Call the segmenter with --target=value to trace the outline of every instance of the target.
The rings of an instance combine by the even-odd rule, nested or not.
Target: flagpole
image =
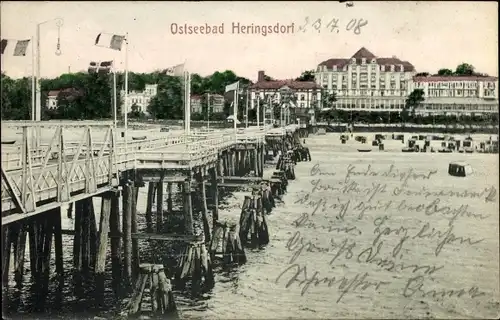
[[[115,62],[113,59],[113,110],[114,126],[116,131],[117,123],[117,100],[116,81],[116,73]]]
[[[124,108],[125,106],[124,125],[124,131],[125,149],[127,152],[128,126],[128,52],[129,48],[128,39],[128,31],[125,36],[125,43],[126,47],[125,54],[125,95],[124,100],[125,98],[125,103]]]
[[[260,123],[260,92],[259,95],[257,97],[257,127],[259,127]],[[265,125],[265,109],[264,107],[263,118],[263,128]]]
[[[238,81],[234,95],[233,114],[233,121],[235,138],[236,140],[237,128],[237,122],[236,124],[237,119],[238,101],[238,97],[239,83]]]
[[[36,96],[36,92],[35,71],[36,64],[35,59],[35,48],[34,37],[31,37],[31,43],[32,63],[32,75],[31,79],[32,89],[31,96],[32,94],[31,119],[32,121],[36,121],[35,120]]]
[[[245,120],[246,124],[246,128],[248,128],[248,110],[249,104],[248,106],[249,102],[249,89],[247,86],[246,91],[246,116],[245,114],[246,122]]]
[[[188,134],[190,137],[190,130],[191,112],[191,97],[190,99],[191,93],[191,83],[190,85],[191,79],[191,74],[189,71],[188,73],[187,91],[188,95],[187,99],[188,105],[188,123],[187,121],[188,129]]]
[[[210,93],[208,93],[208,97],[207,100],[208,98],[207,109],[207,131],[209,130],[210,118]]]

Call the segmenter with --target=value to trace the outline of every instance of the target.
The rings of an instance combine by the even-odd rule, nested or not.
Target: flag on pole
[[[1,39],[1,54],[4,54],[5,50],[5,49],[7,46],[8,41],[5,39]]]
[[[239,81],[238,81],[234,83],[226,86],[225,89],[226,94],[227,92],[234,91],[238,89]]]
[[[113,66],[113,61],[107,61],[97,62],[91,61],[88,68],[88,74],[92,73],[92,74],[96,73],[103,74],[107,74],[111,72],[112,64]]]
[[[170,67],[164,70],[165,75],[180,77],[184,75],[184,63],[174,66]]]
[[[15,48],[14,46],[13,56],[26,56],[27,48],[30,42],[30,40],[14,40],[2,39],[1,42],[1,54],[4,54],[6,49],[9,44],[15,42]]]
[[[122,45],[125,39],[125,36],[105,33],[101,33],[96,37],[95,44],[96,46],[103,47],[119,51],[121,51]]]

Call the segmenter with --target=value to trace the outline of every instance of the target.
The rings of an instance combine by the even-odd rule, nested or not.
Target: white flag
[[[238,81],[234,83],[226,86],[225,88],[225,92],[233,91],[238,89],[239,81]]]
[[[184,63],[165,69],[164,72],[165,74],[171,76],[175,76],[179,77],[183,75],[184,69]]]
[[[95,44],[96,46],[103,47],[119,51],[121,51],[122,44],[125,40],[125,36],[105,33],[101,33],[96,37]]]

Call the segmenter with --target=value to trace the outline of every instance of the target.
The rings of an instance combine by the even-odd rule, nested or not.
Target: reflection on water
[[[355,152],[337,153],[335,148],[340,142],[337,136],[328,135],[307,138],[313,161],[298,164],[295,170],[297,179],[289,184],[287,192],[267,220],[270,233],[270,244],[259,250],[246,250],[248,263],[236,268],[215,267],[215,288],[194,298],[189,289],[175,292],[177,306],[183,319],[299,318],[472,318],[495,317],[499,312],[498,198],[494,204],[472,199],[441,197],[441,204],[450,206],[469,205],[467,210],[490,215],[484,220],[463,216],[454,221],[454,235],[485,239],[474,247],[454,241],[444,246],[438,257],[434,253],[437,242],[409,239],[401,249],[401,261],[407,264],[421,264],[444,265],[443,269],[435,273],[425,284],[428,288],[458,288],[476,286],[486,294],[476,300],[461,296],[438,300],[431,297],[405,297],[401,294],[405,283],[412,274],[409,270],[389,271],[374,264],[357,262],[356,257],[362,249],[369,248],[374,238],[373,221],[382,214],[387,215],[394,226],[401,225],[413,232],[413,227],[420,227],[425,221],[438,228],[445,228],[451,220],[438,214],[429,215],[408,208],[386,210],[379,207],[365,208],[362,220],[348,210],[344,214],[344,221],[339,221],[337,207],[330,207],[317,211],[311,219],[317,228],[305,225],[297,227],[297,220],[314,210],[296,200],[311,192],[311,182],[319,177],[310,175],[312,167],[319,164],[323,172],[336,174],[320,175],[321,183],[335,185],[344,179],[348,164],[355,164],[360,168],[371,164],[373,170],[387,168],[392,164],[402,170],[413,168],[417,173],[437,169],[432,181],[410,181],[413,190],[448,188],[453,190],[478,189],[493,185],[498,189],[498,159],[496,155],[474,154],[420,154],[383,152],[359,153]],[[334,263],[330,263],[337,251],[327,252],[305,248],[296,261],[325,277],[351,277],[360,273],[369,273],[370,278],[391,283],[385,289],[348,292],[338,304],[339,292],[335,286],[312,285],[303,297],[297,284],[285,289],[285,283],[275,283],[276,278],[287,267],[293,252],[287,246],[290,239],[298,230],[303,239],[320,247],[341,243],[347,237],[356,242],[354,258],[347,259],[345,254],[339,256]],[[54,310],[45,312],[44,317],[54,319],[78,313],[77,318],[92,317],[97,313],[86,306],[93,303],[91,296],[92,288],[85,284],[80,288],[74,286],[71,276],[66,275],[63,287],[53,278],[45,304]],[[168,245],[163,242],[141,240],[140,245],[141,260],[162,263],[170,267],[176,266],[176,258],[182,251],[182,244]],[[21,312],[29,313],[37,297],[25,289],[22,293],[14,288],[15,283],[10,279],[9,297]],[[221,219],[238,222],[240,211],[236,206],[242,202],[247,192],[235,192],[224,201],[228,208],[219,212]],[[333,202],[360,201],[361,196],[336,191],[320,190],[310,196]],[[474,169],[475,175],[465,178],[450,177],[447,172],[448,162],[466,160]],[[111,287],[111,272],[109,262],[106,268],[106,304],[120,310],[124,303],[115,299]],[[353,176],[349,178],[364,186],[371,186],[375,183],[386,183],[388,190],[396,185],[395,181],[369,176]],[[373,201],[405,201],[417,204],[423,200],[415,196],[394,195],[381,193]],[[65,271],[72,268],[72,239],[64,235],[65,253],[64,261]],[[145,187],[140,190],[139,212],[144,212],[147,191]],[[151,227],[141,213],[138,225],[144,231]],[[73,229],[72,220],[64,219],[62,228]],[[31,284],[28,271],[23,279],[24,289]],[[342,227],[356,227],[356,232],[342,233]],[[384,235],[384,247],[398,237],[394,238]],[[171,228],[181,224],[181,219],[171,219]]]

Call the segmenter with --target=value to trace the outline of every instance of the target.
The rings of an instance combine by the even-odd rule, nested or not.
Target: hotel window
[[[400,65],[400,71],[403,72],[404,72],[404,66],[402,65]]]
[[[333,71],[337,71],[337,67],[335,64],[333,67]]]
[[[386,71],[385,70],[385,66],[383,65],[380,67],[382,72]]]
[[[366,64],[366,58],[362,58],[362,64]]]
[[[352,58],[351,60],[351,64],[355,64],[356,62],[356,58]]]
[[[371,63],[375,64],[373,63],[376,63],[376,59],[372,59],[371,62]]]
[[[393,66],[392,64],[390,68],[391,72],[394,72],[395,68],[394,64]]]

